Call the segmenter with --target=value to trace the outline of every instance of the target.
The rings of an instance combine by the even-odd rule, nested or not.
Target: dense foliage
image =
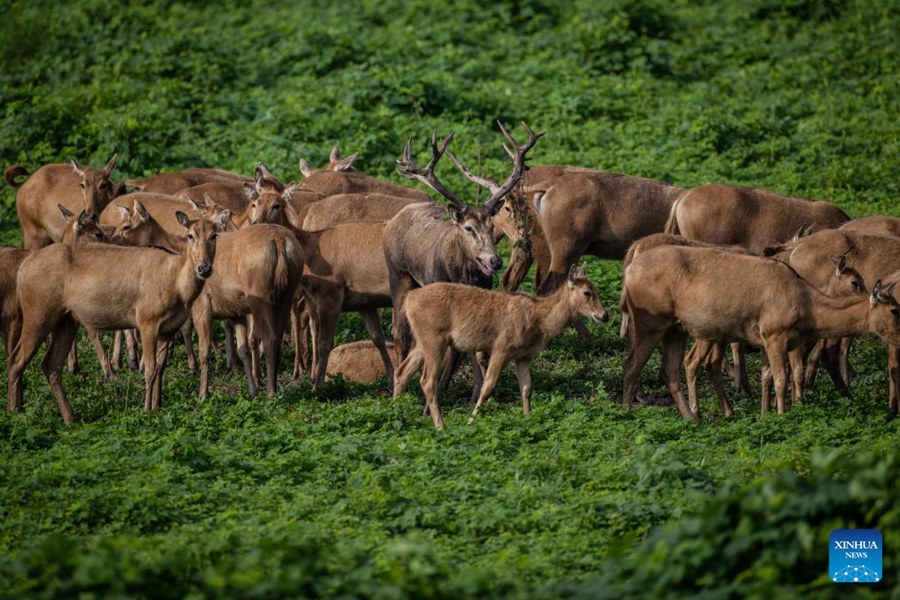
[[[885,351],[875,342],[856,344],[854,399],[842,399],[823,377],[802,408],[760,420],[756,402],[738,401],[735,421],[721,419],[707,388],[702,427],[683,422],[671,406],[645,406],[627,415],[618,405],[624,349],[613,321],[587,347],[566,331],[535,365],[534,414],[523,419],[511,370],[502,379],[494,402],[473,427],[466,427],[468,380],[465,376],[446,395],[448,432],[436,433],[421,412],[418,390],[393,403],[380,387],[334,383],[315,395],[306,383],[287,387],[276,398],[248,400],[239,376],[226,375],[219,355],[212,400],[200,403],[180,352],[166,375],[166,407],[156,415],[141,412],[142,378],[130,372],[103,384],[95,370],[63,381],[85,425],[63,427],[36,359],[26,374],[26,415],[0,414],[0,597],[509,597],[828,596],[849,591],[827,581],[827,534],[836,527],[880,527],[886,540],[884,584],[852,588],[858,595],[900,594],[899,424],[886,413]],[[393,163],[408,135],[420,151],[432,129],[457,132],[454,149],[480,170],[501,177],[507,168],[493,121],[526,121],[549,132],[534,150],[534,163],[574,164],[656,178],[687,187],[720,180],[833,201],[853,215],[899,214],[900,104],[897,47],[900,19],[896,5],[876,0],[755,0],[727,3],[643,0],[608,2],[537,0],[479,2],[384,1],[269,3],[39,1],[7,3],[0,45],[0,164],[38,165],[75,158],[98,166],[117,151],[119,178],[186,166],[217,166],[247,173],[261,160],[285,180],[296,178],[298,157],[321,165],[333,143],[360,154],[359,169],[396,180]],[[620,271],[617,263],[593,261],[590,268],[608,308],[616,307]],[[3,242],[20,243],[12,188],[0,187]],[[358,318],[344,319],[341,341],[365,336]],[[654,362],[644,372],[649,391],[662,395]],[[441,175],[458,189],[474,192],[446,166]]]

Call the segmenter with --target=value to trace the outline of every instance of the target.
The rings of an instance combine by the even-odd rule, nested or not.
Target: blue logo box
[[[838,583],[875,583],[881,581],[883,577],[882,564],[882,535],[879,530],[871,529],[839,529],[831,532],[829,540],[829,575],[832,581]]]

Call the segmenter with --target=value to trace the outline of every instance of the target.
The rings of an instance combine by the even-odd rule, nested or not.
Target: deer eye
[[[210,240],[211,242],[215,242],[217,238],[217,234],[214,234],[210,236]]]
[[[892,308],[894,309],[891,309],[891,312],[894,317],[895,321],[900,321],[900,309],[896,308]]]
[[[190,241],[194,241],[194,239],[195,239],[193,234],[189,234],[188,233],[187,238]]]
[[[592,293],[591,291],[584,291],[584,296],[588,298],[591,298],[593,294]]]
[[[474,233],[472,226],[468,225],[467,224],[464,228],[467,232]]]
[[[281,205],[279,204],[274,204],[272,207],[273,210],[279,210],[281,209]]]
[[[853,281],[852,284],[853,289],[859,292],[863,291],[863,288],[859,281]]]

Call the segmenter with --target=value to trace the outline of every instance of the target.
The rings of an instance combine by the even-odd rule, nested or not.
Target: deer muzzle
[[[212,266],[204,263],[197,266],[196,270],[198,277],[205,280],[212,274]]]

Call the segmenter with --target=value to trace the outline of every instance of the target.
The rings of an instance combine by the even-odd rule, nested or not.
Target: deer
[[[21,330],[21,317],[16,290],[16,279],[19,267],[24,259],[32,253],[27,250],[10,247],[0,246],[0,331],[4,337],[7,360],[11,355],[13,349],[19,338]],[[106,235],[96,223],[96,215],[82,210],[77,217],[60,203],[58,207],[67,224],[61,235],[61,243],[71,243],[89,241],[104,243],[107,239]],[[105,358],[105,354],[101,354],[102,358]]]
[[[162,381],[171,335],[180,328],[213,269],[217,227],[207,220],[192,220],[183,213],[178,217],[187,234],[184,253],[172,254],[159,249],[122,247],[102,244],[55,244],[34,252],[21,263],[17,278],[17,295],[22,311],[22,333],[8,361],[8,409],[13,411],[22,409],[23,372],[43,341],[51,334],[51,341],[42,365],[64,421],[70,423],[77,420],[62,386],[61,371],[79,324],[96,330],[138,328],[144,345],[145,411],[158,409],[162,401]]]
[[[842,227],[838,229],[821,231],[788,243],[767,248],[766,253],[788,263],[811,281],[820,282],[828,278],[832,269],[848,268],[846,263],[852,263],[854,272],[861,278],[863,289],[870,289],[882,274],[900,270],[900,238],[892,236],[873,235],[850,228]],[[808,386],[813,383],[819,357],[824,354],[827,359],[825,364],[834,379],[833,371],[840,373],[835,383],[846,389],[850,382],[852,369],[849,362],[850,337],[839,340],[820,341],[812,350],[804,375],[804,384]],[[896,394],[891,394],[888,402],[895,413],[900,402]],[[890,346],[889,351],[893,356],[897,348]]]
[[[839,337],[852,334],[872,333],[891,343],[900,340],[900,307],[892,295],[892,289],[884,289],[879,280],[869,298],[860,295],[837,298],[828,296],[801,278],[793,268],[781,262],[753,256],[742,256],[705,248],[665,246],[638,254],[626,271],[622,294],[630,315],[629,332],[631,344],[624,368],[623,397],[628,409],[632,407],[632,398],[642,369],[656,345],[663,343],[663,367],[670,392],[684,418],[698,421],[699,415],[692,410],[681,394],[679,372],[683,356],[686,335],[713,342],[739,341],[763,348],[774,379],[777,411],[783,414],[786,383],[785,365],[789,351],[816,337]],[[796,388],[801,385],[802,367],[794,352],[791,356],[792,375]]]
[[[806,234],[823,229],[837,228],[850,218],[841,208],[822,201],[813,201],[781,195],[767,190],[715,183],[684,190],[672,205],[665,226],[665,233],[680,235],[688,239],[721,245],[742,245],[755,255],[762,255],[767,246],[789,241],[799,229]],[[750,390],[742,351],[738,345],[733,345],[734,368],[733,375],[734,384],[739,393],[750,395]]]
[[[530,366],[537,354],[577,316],[585,316],[596,322],[606,322],[608,317],[595,288],[586,275],[586,265],[576,272],[573,265],[567,283],[548,296],[536,297],[522,293],[512,293],[482,289],[464,284],[438,282],[410,291],[406,298],[407,314],[416,344],[398,368],[394,389],[394,399],[404,392],[412,375],[422,367],[421,386],[435,427],[439,430],[446,428],[438,405],[437,385],[444,356],[449,348],[464,352],[491,353],[483,382],[469,422],[472,424],[483,404],[492,394],[498,377],[504,365],[511,360],[515,361],[524,415],[530,414],[532,386]]]
[[[352,170],[309,170],[308,165],[304,166],[305,161],[301,160],[298,167],[305,176],[296,186],[297,192],[320,194],[324,197],[338,194],[357,193],[376,193],[394,196],[415,198],[423,202],[430,202],[431,198],[425,192],[402,185],[386,181]]]
[[[262,341],[267,364],[266,392],[273,396],[277,390],[277,371],[280,360],[280,341],[302,267],[301,247],[289,230],[276,225],[258,225],[235,231],[227,232],[229,212],[225,209],[216,215],[214,222],[222,232],[218,240],[212,275],[208,279],[204,290],[192,306],[192,321],[197,332],[200,376],[199,397],[206,398],[209,392],[209,355],[212,337],[212,322],[214,318],[238,320],[249,314],[253,317],[250,337]],[[135,208],[120,223],[113,236],[116,241],[133,245],[153,245],[177,252],[184,244],[183,240],[171,234],[135,201]],[[248,349],[247,332],[243,324],[237,324],[237,354],[241,359],[247,379],[249,396],[256,397],[259,389],[258,368]]]
[[[330,153],[329,162],[321,171],[342,172],[359,172],[352,166],[359,153],[355,152],[341,159],[339,145],[334,145]],[[318,170],[312,169],[306,160],[301,158],[298,164],[299,170],[304,177],[309,177]]]
[[[207,183],[218,182],[228,183],[249,181],[249,179],[239,174],[217,168],[189,168],[179,172],[162,172],[145,178],[129,179],[124,182],[126,186],[137,191],[172,195],[183,189]]]
[[[191,201],[199,204],[207,197],[218,205],[229,210],[233,214],[239,214],[245,211],[248,205],[249,201],[242,181],[218,181],[204,183],[182,189],[174,193],[174,197],[187,201]]]
[[[840,228],[843,231],[847,231],[866,234],[887,236],[900,237],[900,218],[896,217],[880,215],[875,215],[851,220],[844,223]]]
[[[451,202],[445,207],[432,202],[410,205],[399,212],[386,224],[384,232],[384,253],[387,260],[394,313],[393,337],[401,357],[407,357],[411,344],[411,334],[405,312],[405,298],[411,290],[435,282],[459,282],[490,289],[495,273],[503,265],[494,242],[491,219],[499,209],[502,199],[518,185],[526,169],[527,154],[545,132],[535,133],[523,122],[528,138],[524,144],[518,144],[500,123],[500,130],[513,149],[508,151],[513,161],[513,171],[480,208],[469,207],[437,178],[434,168],[446,151],[454,134],[447,135],[438,146],[436,133],[431,138],[432,159],[422,168],[417,167],[412,158],[411,139],[407,140],[403,153],[398,160],[398,171],[405,178],[420,181]]]
[[[23,245],[26,250],[36,250],[60,240],[67,221],[61,217],[56,205],[61,204],[71,212],[76,214],[83,210],[89,213],[99,214],[113,198],[124,193],[124,187],[113,183],[109,178],[115,167],[117,158],[115,153],[103,167],[98,169],[86,166],[75,160],[65,164],[46,164],[30,175],[20,164],[5,169],[5,180],[11,187],[18,188],[16,199],[16,210],[23,235]],[[23,176],[28,178],[24,181],[17,180]]]
[[[420,203],[420,199],[373,193],[358,193],[332,195],[318,202],[309,205],[302,215],[302,228],[308,231],[315,231],[332,227],[340,223],[351,222],[373,222],[389,220],[404,208],[412,204]]]
[[[536,291],[541,294],[548,293],[564,282],[569,269],[582,255],[589,254],[604,259],[621,260],[632,242],[651,234],[663,232],[671,207],[684,189],[650,179],[577,167],[551,166],[536,166],[529,169],[517,191],[526,200],[517,208],[515,199],[508,199],[501,213],[511,216],[523,211],[531,222],[531,245],[537,252],[533,257],[536,262]],[[515,237],[520,218],[505,218],[495,219],[495,226],[509,237]],[[509,268],[527,272],[527,268],[511,261]],[[489,187],[489,181],[479,182],[464,170],[464,174],[477,183]],[[511,279],[507,289],[515,289]],[[520,259],[528,259],[527,255],[520,254]]]
[[[327,376],[332,379],[339,374],[344,380],[360,383],[371,383],[387,375],[380,352],[371,340],[362,340],[343,344],[333,348],[330,354],[327,370]],[[399,364],[395,346],[390,342],[386,342],[386,349],[393,364]]]

